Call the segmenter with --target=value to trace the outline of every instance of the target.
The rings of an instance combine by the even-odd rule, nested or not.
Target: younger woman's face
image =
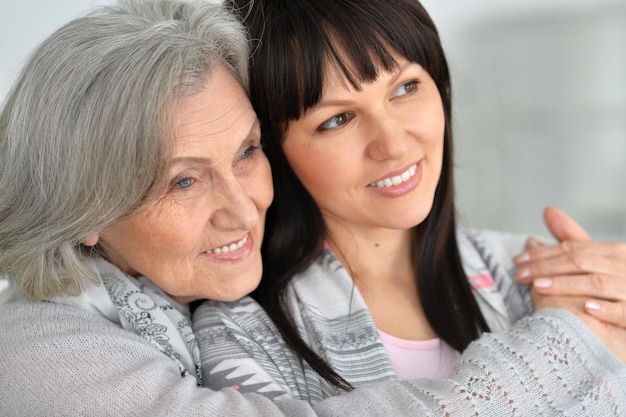
[[[420,224],[431,210],[442,167],[445,121],[442,100],[433,79],[420,65],[395,55],[398,67],[389,72],[382,72],[375,81],[363,85],[359,92],[333,70],[326,70],[322,100],[299,119],[289,123],[283,142],[283,149],[293,170],[318,205],[330,232],[339,225],[354,234],[369,234],[385,229],[408,229]]]

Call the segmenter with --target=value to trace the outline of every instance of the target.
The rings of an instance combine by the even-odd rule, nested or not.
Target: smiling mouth
[[[369,186],[379,188],[383,188],[392,187],[398,185],[407,181],[415,175],[417,170],[417,165],[415,164],[408,169],[403,173],[397,176],[389,177],[379,181],[369,184]]]
[[[223,254],[235,251],[241,248],[246,244],[248,239],[248,235],[247,234],[244,238],[237,242],[207,251],[207,253],[212,254]]]

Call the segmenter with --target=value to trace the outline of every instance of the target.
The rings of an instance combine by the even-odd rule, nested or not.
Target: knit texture
[[[449,380],[437,382],[423,380],[411,383],[389,380],[363,386],[350,393],[330,397],[313,404],[286,395],[280,400],[253,393],[244,394],[228,388],[216,392],[198,386],[193,375],[181,376],[180,362],[143,335],[123,327],[111,290],[100,284],[91,288],[79,298],[58,298],[44,302],[31,300],[19,294],[12,288],[3,291],[0,303],[0,416],[256,416],[459,416],[542,415],[601,416],[626,415],[624,367],[578,319],[561,310],[546,310],[520,321],[510,330],[484,336],[467,349]],[[280,341],[266,345],[280,352]],[[288,365],[303,366],[296,359]],[[280,373],[287,375],[286,369],[279,369]]]
[[[256,392],[274,399],[293,397],[315,402],[339,393],[339,389],[331,385],[292,353],[265,312],[253,299],[247,297],[229,304],[208,302],[198,308],[194,315],[193,324],[200,350],[205,386],[215,389],[232,387],[244,392]],[[330,248],[326,248],[315,263],[302,273],[295,276],[286,291],[286,301],[302,339],[340,375],[354,386],[359,386],[396,378],[391,364],[374,322],[362,297],[349,275]],[[485,231],[459,231],[458,239],[463,265],[476,299],[491,330],[508,329],[512,323],[532,312],[532,304],[527,286],[520,285],[511,277],[514,270],[513,255],[523,248],[525,237]]]
[[[546,399],[554,395],[566,404],[559,412],[580,405],[582,411],[589,408],[582,399],[586,389],[601,391],[616,379],[593,379],[595,362],[576,351],[583,342],[580,336],[566,337],[554,320],[546,320],[542,313],[527,319],[506,332],[511,325],[532,312],[528,288],[517,283],[512,276],[515,269],[511,259],[523,248],[525,237],[486,231],[460,231],[458,238],[464,267],[476,298],[494,334],[486,334],[467,351],[449,381],[442,382],[420,381],[421,409],[430,413],[453,409],[456,415],[464,410],[493,410],[497,403],[507,404],[506,415],[543,415],[558,415],[554,398],[530,408],[521,404],[537,403],[535,396],[541,393]],[[295,397],[314,403],[341,393],[312,370],[309,365],[291,352],[270,319],[255,301],[248,297],[234,303],[206,303],[195,312],[193,325],[200,348],[203,372],[206,386],[216,389],[231,387],[243,393],[255,392],[276,400]],[[325,250],[317,261],[308,270],[294,278],[287,291],[287,302],[302,338],[343,377],[357,387],[395,379],[391,365],[366,306],[348,274],[330,250]],[[585,335],[585,343],[592,343],[604,359],[611,358],[617,370],[623,367],[593,336]],[[607,395],[606,399],[610,413],[602,415],[614,415],[613,396]],[[564,364],[575,355],[580,370]],[[555,361],[544,364],[539,358],[553,356]],[[561,384],[568,379],[572,384]]]

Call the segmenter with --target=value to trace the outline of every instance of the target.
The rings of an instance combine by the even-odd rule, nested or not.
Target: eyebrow
[[[172,160],[169,165],[171,167],[180,164],[194,164],[211,165],[212,161],[214,160],[210,158],[196,157],[179,157]]]
[[[214,160],[213,158],[204,157],[186,156],[178,157],[171,160],[168,166],[171,167],[177,164],[202,164],[211,165]],[[260,124],[258,118],[255,119],[248,132],[244,138],[241,142],[241,146],[242,145],[250,141],[252,137],[255,133],[260,128]]]

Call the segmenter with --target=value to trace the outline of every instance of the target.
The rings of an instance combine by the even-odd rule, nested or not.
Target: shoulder
[[[234,390],[213,391],[198,386],[194,377],[182,377],[177,363],[149,342],[106,317],[73,305],[29,300],[18,296],[12,297],[0,306],[0,390],[1,394],[0,415],[105,415],[144,416],[149,415],[188,416],[218,415],[223,416],[260,415],[280,415],[280,409],[266,398],[253,395],[242,396]],[[281,403],[287,408],[311,412],[304,403],[290,401]]]
[[[529,236],[528,235],[516,234],[506,232],[487,229],[460,229],[458,232],[459,240],[465,240],[471,243],[474,248],[480,253],[483,258],[495,256],[499,258],[512,258],[523,250],[525,243]]]
[[[523,250],[527,236],[482,229],[459,229],[457,232],[457,241],[464,268],[466,273],[470,278],[474,276],[490,276],[496,281],[503,275],[512,275],[515,268],[513,258]]]
[[[458,231],[458,242],[462,258],[463,264],[479,304],[483,301],[490,306],[490,311],[496,311],[498,317],[509,317],[490,324],[491,330],[503,327],[508,327],[507,321],[514,322],[520,318],[532,313],[532,302],[530,298],[529,287],[519,283],[513,278],[517,267],[512,260],[523,250],[528,236],[483,229],[463,229]],[[490,314],[483,312],[487,317]]]
[[[67,305],[49,301],[36,301],[25,298],[10,299],[0,307],[0,341],[0,356],[5,357],[9,352],[17,361],[24,360],[20,365],[30,367],[37,363],[54,372],[56,368],[61,368],[63,363],[71,362],[85,364],[98,357],[116,357],[119,361],[122,356],[140,356],[145,357],[161,353],[139,336],[122,328],[120,324],[105,317],[73,305]],[[15,370],[20,371],[18,366]]]
[[[22,402],[42,402],[39,397],[45,392],[50,413],[62,412],[63,402],[71,403],[69,389],[76,389],[74,397],[97,381],[104,382],[112,373],[125,368],[125,364],[135,359],[156,359],[155,349],[144,343],[142,339],[103,317],[75,307],[51,302],[29,300],[25,298],[13,298],[0,306],[0,358],[10,358],[10,360],[0,360],[0,386],[7,408]],[[89,400],[89,395],[85,394],[82,400]],[[31,396],[31,401],[25,401]]]

